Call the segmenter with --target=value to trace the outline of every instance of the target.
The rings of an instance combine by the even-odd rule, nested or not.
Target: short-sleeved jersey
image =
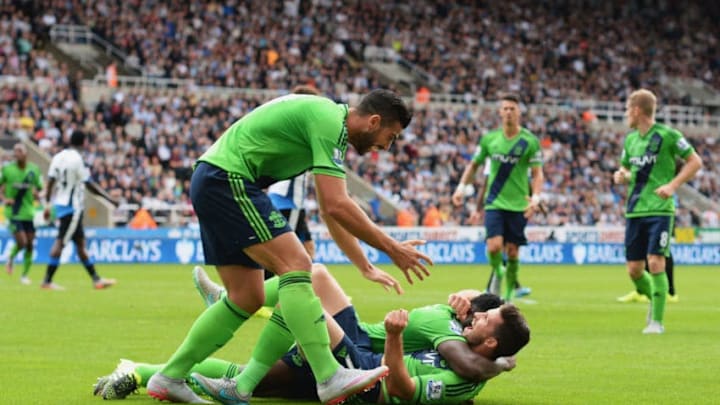
[[[408,315],[408,324],[403,333],[403,346],[405,352],[411,352],[435,349],[443,342],[451,340],[467,341],[462,335],[462,326],[455,316],[453,309],[447,305],[431,305],[411,310]],[[386,333],[383,322],[368,324],[361,322],[360,326],[367,332],[371,340],[373,352],[380,353],[384,352],[384,345],[386,337]]]
[[[199,159],[216,166],[228,172],[237,173],[244,178],[263,186],[269,185],[277,181],[289,179],[309,170],[314,174],[321,174],[344,178],[345,174],[343,164],[347,147],[347,130],[345,124],[349,108],[344,104],[337,104],[328,98],[311,95],[297,95],[293,94],[271,100],[246,115],[231,126],[223,134]]]
[[[9,219],[25,221],[32,220],[35,212],[34,201],[34,191],[39,190],[43,188],[42,179],[38,166],[27,161],[24,168],[20,168],[16,162],[12,162],[3,166],[0,172],[0,185],[4,185],[5,188],[4,193],[6,198],[14,200],[13,206],[7,208],[6,215]]]
[[[499,209],[518,212],[526,210],[528,204],[527,197],[529,193],[529,179],[528,172],[531,167],[542,166],[543,160],[539,141],[536,136],[526,129],[522,127],[519,134],[510,139],[504,136],[503,130],[500,128],[489,132],[482,137],[472,160],[477,164],[483,164],[487,158],[490,162],[490,167],[484,199],[484,206],[486,210]]]
[[[388,395],[385,381],[382,382],[383,392],[385,403],[398,404],[459,404],[474,399],[484,387],[487,382],[471,382],[463,379],[453,372],[439,353],[433,350],[426,350],[406,354],[403,359],[409,374],[414,381],[416,387],[412,400],[402,400]]]
[[[644,136],[636,130],[627,135],[621,158],[621,163],[623,167],[630,169],[631,173],[626,204],[626,217],[661,216],[674,216],[675,208],[672,198],[664,199],[654,194],[657,188],[670,182],[676,174],[676,157],[687,158],[694,150],[682,133],[664,124],[655,123]]]
[[[82,157],[77,150],[70,148],[60,152],[53,157],[49,168],[48,177],[55,180],[54,188],[52,196],[52,202],[55,206],[56,214],[58,218],[80,211],[84,208],[84,204],[85,182],[89,180],[89,171],[84,164]]]
[[[305,173],[288,180],[280,181],[271,185],[268,189],[268,194],[274,206],[279,210],[294,209],[302,209],[304,204],[307,173]]]

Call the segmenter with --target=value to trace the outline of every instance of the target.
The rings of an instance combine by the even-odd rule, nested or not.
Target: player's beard
[[[362,131],[356,135],[351,143],[358,153],[358,154],[363,155],[371,150],[376,145],[377,131]]]

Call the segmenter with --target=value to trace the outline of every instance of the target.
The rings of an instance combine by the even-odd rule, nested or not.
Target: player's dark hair
[[[517,104],[520,104],[520,98],[519,94],[515,93],[505,93],[501,95],[500,100],[503,101],[508,101],[513,102]]]
[[[503,320],[502,324],[496,327],[494,336],[497,340],[497,345],[493,354],[495,358],[514,355],[526,345],[530,339],[530,330],[525,319],[519,311],[518,308],[511,304],[505,304],[500,307],[500,313]]]
[[[293,94],[315,95],[320,96],[321,92],[316,88],[312,86],[308,85],[298,85],[293,88],[291,92]]]
[[[356,108],[363,115],[377,114],[381,116],[383,126],[387,126],[397,122],[401,124],[402,128],[406,128],[409,124],[412,118],[412,113],[401,97],[391,91],[382,89],[376,89],[367,94]]]
[[[70,145],[73,146],[83,146],[85,141],[86,136],[85,133],[79,130],[76,130],[72,132],[70,139]]]
[[[470,316],[476,312],[486,312],[492,309],[500,307],[504,302],[500,297],[494,294],[484,293],[477,296],[470,300],[471,307],[470,308]]]

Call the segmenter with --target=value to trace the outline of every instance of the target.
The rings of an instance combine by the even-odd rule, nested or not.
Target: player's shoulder
[[[662,123],[656,123],[655,126],[656,130],[666,135],[681,136],[682,136],[682,132],[676,128],[672,127],[669,125]]]

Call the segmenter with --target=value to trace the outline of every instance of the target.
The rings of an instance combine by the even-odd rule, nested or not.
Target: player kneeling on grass
[[[374,367],[385,362],[392,372],[386,381],[368,387],[368,391],[358,396],[364,401],[372,403],[395,403],[464,402],[476,396],[488,379],[514,367],[514,360],[490,361],[500,356],[513,355],[529,341],[529,328],[515,306],[507,305],[497,308],[503,302],[496,296],[485,294],[477,296],[470,302],[466,297],[469,293],[451,295],[450,301],[464,320],[443,321],[442,306],[427,306],[410,311],[396,310],[387,315],[385,321],[372,325],[383,329],[382,343],[375,328],[367,333],[368,325],[358,322],[355,311],[347,297],[337,283],[322,265],[316,265],[313,272],[313,284],[328,314],[328,325],[334,354],[342,364],[361,368]],[[301,355],[294,348],[274,365],[255,391],[256,396],[316,399],[312,373]],[[94,392],[108,399],[123,398],[144,384],[162,365],[137,364],[123,360],[114,373],[99,380]],[[231,403],[220,398],[219,392],[231,392],[235,376],[242,370],[242,366],[218,359],[209,359],[196,365],[192,370],[193,376],[205,392],[224,403]],[[221,295],[221,289],[210,282],[200,288],[204,297]],[[444,322],[445,330],[438,336],[426,336],[432,326]],[[385,354],[373,352],[373,345],[380,343],[385,350]],[[462,356],[459,360],[454,358],[453,352]],[[433,342],[441,342],[434,351]],[[278,321],[275,315],[270,322]]]

